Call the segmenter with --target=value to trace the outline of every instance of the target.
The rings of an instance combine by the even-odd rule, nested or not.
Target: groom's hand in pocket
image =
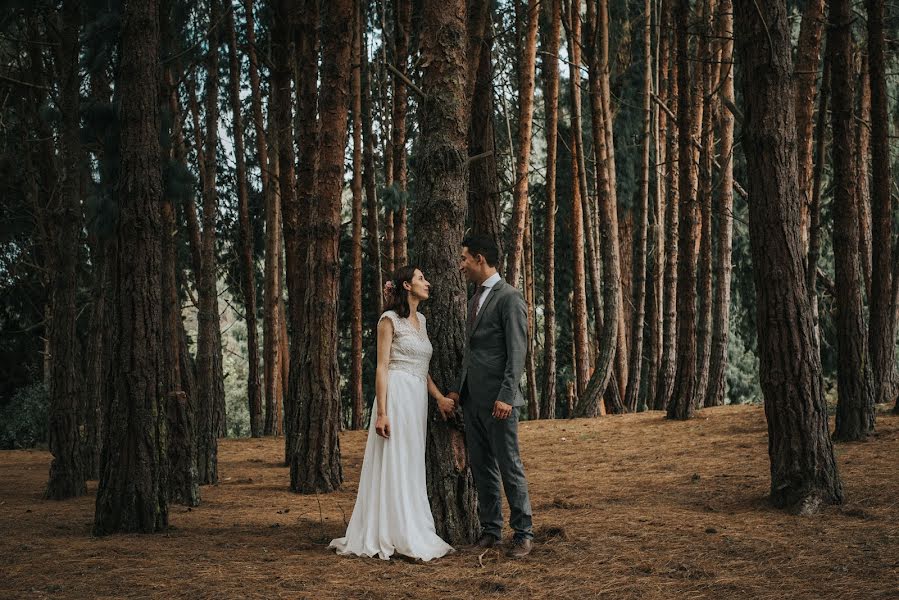
[[[512,410],[512,406],[504,402],[498,400],[495,401],[492,414],[494,418],[501,420],[507,419],[511,414]]]

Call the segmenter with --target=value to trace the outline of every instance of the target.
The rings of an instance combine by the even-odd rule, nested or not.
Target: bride
[[[385,286],[387,309],[380,318],[377,330],[376,408],[372,415],[355,505],[345,537],[332,540],[329,546],[341,554],[389,559],[394,553],[427,561],[450,553],[454,549],[437,535],[427,496],[424,459],[429,395],[437,399],[438,408],[444,419],[454,411],[454,403],[439,391],[428,373],[432,349],[427,333],[425,317],[417,311],[418,305],[428,298],[430,285],[418,268],[407,266],[399,269]]]

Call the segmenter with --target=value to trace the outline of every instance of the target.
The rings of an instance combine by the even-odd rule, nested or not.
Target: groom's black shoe
[[[533,543],[531,539],[523,537],[514,537],[510,547],[506,553],[509,558],[521,558],[527,556],[531,551],[533,547]]]
[[[500,538],[497,537],[489,533],[483,533],[474,546],[478,548],[483,549],[488,549],[500,545]]]

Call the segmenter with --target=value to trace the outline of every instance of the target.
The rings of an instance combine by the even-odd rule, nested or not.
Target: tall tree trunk
[[[816,161],[813,169],[812,192],[812,198],[809,210],[809,230],[808,253],[806,263],[806,283],[812,310],[815,338],[820,353],[820,335],[817,284],[818,259],[820,254],[820,226],[823,168],[826,158],[827,109],[830,91],[830,58],[825,54],[823,64],[822,83],[818,101],[819,103],[816,127],[817,132],[816,143]]]
[[[215,25],[219,22],[220,8],[218,0],[211,0],[208,65],[205,94],[206,127],[205,136],[201,246],[200,244],[201,268],[197,284],[198,314],[197,361],[198,365],[198,471],[201,484],[213,484],[218,482],[217,461],[217,438],[225,433],[225,425],[222,348],[218,304],[217,281],[217,266],[215,245],[218,198],[216,186],[218,126],[219,66],[218,54],[219,44],[219,29]]]
[[[833,239],[836,293],[837,365],[838,398],[834,438],[838,440],[858,440],[866,438],[874,429],[874,409],[873,382],[868,354],[867,331],[865,326],[859,248],[859,226],[855,180],[857,175],[854,162],[854,107],[855,91],[852,52],[851,22],[852,18],[850,0],[832,0],[830,7],[827,49],[831,62],[832,91],[833,169],[834,189],[833,212]]]
[[[363,428],[362,348],[362,202],[362,108],[361,85],[362,34],[361,2],[357,0],[354,4],[351,88],[353,133],[353,173],[351,186],[352,196],[352,280],[351,287],[352,315],[351,320],[352,338],[350,383],[352,410],[352,429],[357,430]]]
[[[196,386],[189,385],[193,375],[185,373],[182,352],[188,351],[186,345],[182,346],[183,323],[180,297],[181,273],[178,262],[178,227],[176,197],[171,192],[160,199],[162,236],[161,240],[163,321],[162,333],[164,344],[166,405],[168,421],[167,437],[169,472],[169,498],[171,502],[194,506],[199,504],[199,479],[197,467],[197,456],[195,411],[195,397],[190,395]],[[187,165],[183,128],[183,117],[179,100],[179,91],[175,83],[175,73],[181,69],[169,66],[165,70],[160,91],[160,106],[169,105],[171,128],[169,142],[162,155],[163,163],[168,166],[176,166],[186,171]],[[162,53],[166,56],[170,50],[173,30],[170,23],[163,21],[161,25]],[[161,12],[162,18],[167,19],[170,13],[166,1]],[[180,201],[194,204],[193,194],[189,193]]]
[[[702,100],[701,144],[699,174],[699,189],[698,194],[701,218],[701,227],[698,266],[698,311],[696,336],[697,340],[697,365],[696,386],[694,396],[695,408],[703,407],[708,385],[712,338],[713,293],[712,270],[713,266],[712,249],[713,222],[712,201],[715,154],[715,139],[713,127],[713,104],[711,94],[704,92]],[[703,62],[701,70],[704,90],[709,92],[717,88],[717,69],[713,69],[713,63],[718,62],[709,40],[714,36],[713,25],[713,16],[714,4],[712,0],[705,0],[704,5],[703,28],[699,54]]]
[[[584,250],[584,233],[583,204],[579,155],[583,150],[581,127],[581,102],[580,71],[581,41],[579,16],[581,0],[569,0],[567,28],[569,53],[571,60],[569,64],[571,111],[570,116],[572,177],[571,237],[574,261],[573,268],[573,315],[576,394],[578,399],[582,398],[588,384],[590,375],[590,346],[588,334],[586,291],[586,278]]]
[[[532,218],[529,211],[525,231],[523,265],[524,296],[527,304],[528,328],[528,345],[525,368],[527,385],[527,415],[529,420],[539,419],[539,408],[537,397],[535,327],[536,321],[536,307],[534,253]]]
[[[541,66],[545,80],[544,84],[546,144],[546,194],[545,207],[543,272],[544,282],[544,315],[543,385],[539,415],[545,419],[554,419],[556,414],[556,319],[555,296],[555,214],[557,209],[556,190],[556,164],[558,133],[559,75],[558,59],[561,33],[561,0],[552,0],[549,5],[550,15],[550,26],[546,49]]]
[[[519,61],[519,71],[518,75],[519,87],[518,139],[519,147],[516,157],[512,220],[510,225],[511,235],[511,243],[508,254],[506,280],[517,287],[523,262],[522,257],[528,206],[528,177],[531,146],[531,136],[533,119],[536,47],[536,40],[539,18],[537,0],[528,0],[527,9],[527,24],[524,43]]]
[[[50,401],[48,430],[50,450],[53,456],[44,498],[61,500],[86,494],[86,485],[79,428],[80,420],[81,378],[79,340],[76,332],[79,246],[82,223],[80,201],[83,164],[80,136],[79,94],[80,86],[79,59],[81,16],[80,2],[65,0],[62,10],[63,29],[57,40],[57,73],[59,80],[60,136],[63,174],[59,192],[49,203],[47,210],[48,230],[52,233],[48,241],[51,246],[48,256],[51,268],[50,310],[52,316],[47,337],[50,358],[49,397]]]
[[[406,123],[408,108],[408,89],[403,78],[408,76],[409,71],[408,67],[412,24],[412,0],[394,0],[394,53],[395,67],[403,76],[395,75],[393,80],[392,135],[393,169],[393,183],[400,195],[400,203],[394,214],[393,246],[394,268],[400,268],[408,262],[407,208],[406,203],[408,176],[406,153],[407,131]]]
[[[130,1],[125,4],[121,27],[120,66],[115,90],[120,103],[120,175],[115,192],[117,198],[116,249],[111,267],[112,294],[110,306],[117,337],[111,352],[112,397],[105,419],[105,439],[93,530],[95,536],[118,532],[151,532],[163,530],[168,526],[166,443],[166,413],[164,400],[160,239],[162,235],[158,207],[162,192],[159,135],[159,8],[156,0]]]
[[[470,111],[465,93],[465,78],[460,76],[466,66],[466,0],[424,0],[422,8],[421,57],[428,68],[423,71],[421,87],[426,96],[422,101],[416,152],[415,174],[417,210],[412,215],[416,233],[414,250],[417,261],[438,292],[429,301],[429,331],[434,344],[431,374],[438,388],[446,390],[458,373],[465,341],[464,326],[466,306],[465,289],[457,263],[466,215],[467,197],[466,185],[467,133]],[[474,482],[468,465],[463,433],[457,420],[445,422],[437,418],[435,408],[431,404],[426,447],[427,487],[437,533],[451,544],[471,543],[479,533]]]
[[[855,122],[855,138],[856,146],[855,157],[857,188],[857,196],[859,227],[859,249],[863,279],[865,287],[865,296],[870,303],[872,288],[872,224],[869,164],[870,160],[871,94],[867,56],[866,52],[861,52],[859,81],[860,87],[859,115]]]
[[[288,292],[288,316],[290,336],[290,358],[292,367],[297,360],[306,332],[303,316],[303,305],[307,280],[305,259],[307,244],[304,223],[309,207],[310,194],[315,192],[302,183],[298,184],[297,169],[314,169],[302,155],[296,160],[294,147],[293,96],[291,88],[294,56],[291,51],[294,24],[298,27],[300,35],[313,35],[317,28],[317,18],[312,21],[310,30],[295,22],[294,11],[301,12],[305,18],[306,9],[314,8],[307,3],[299,8],[287,0],[279,0],[273,3],[274,21],[271,32],[272,46],[271,91],[274,108],[273,120],[278,151],[278,183],[285,248],[286,276],[285,281]],[[293,416],[298,400],[295,389],[291,386],[283,396],[285,439],[285,463],[289,465],[292,455],[291,447]],[[296,47],[298,69],[297,82],[297,110],[301,111],[304,104],[308,73],[303,70],[302,48]],[[303,131],[297,131],[297,146],[301,155],[307,141],[303,139]],[[298,115],[297,127],[310,127],[303,115]],[[312,73],[313,80],[317,75],[317,70]]]
[[[728,360],[729,318],[731,296],[733,220],[733,167],[734,117],[730,110],[719,110],[719,127],[721,164],[721,178],[716,193],[718,221],[717,238],[713,269],[716,275],[717,286],[715,291],[709,379],[704,403],[706,407],[724,405],[726,376]],[[723,40],[721,59],[725,64],[721,70],[721,94],[725,103],[734,104],[733,43],[733,0],[720,0],[719,15],[721,26],[719,35]]]
[[[648,309],[648,343],[647,353],[645,402],[646,408],[654,408],[659,389],[659,379],[662,362],[662,342],[664,327],[664,287],[666,262],[665,243],[665,223],[666,197],[668,193],[666,182],[667,173],[669,169],[666,139],[668,116],[665,111],[657,107],[654,127],[656,152],[655,156],[656,196],[652,214],[653,218],[651,222],[652,256],[651,302]],[[670,38],[662,22],[668,13],[671,0],[660,0],[655,23],[657,44],[656,79],[656,87],[660,105],[664,107],[668,103]]]
[[[361,67],[361,93],[363,149],[363,177],[366,199],[366,223],[368,240],[367,249],[367,258],[374,281],[374,300],[379,315],[383,312],[382,275],[382,265],[380,249],[380,229],[374,155],[375,138],[373,133],[371,87],[370,75],[371,71],[368,59],[367,24],[368,2],[362,2],[362,53],[360,61]]]
[[[806,3],[802,13],[794,73],[796,85],[796,101],[795,106],[798,141],[798,154],[799,176],[797,184],[800,191],[801,207],[801,221],[803,248],[807,247],[812,197],[814,108],[823,29],[825,20],[825,0],[811,0]]]
[[[592,4],[588,4],[589,39],[600,40],[600,49],[593,46],[589,56],[590,103],[591,107],[593,141],[597,159],[597,185],[599,201],[599,211],[598,218],[600,226],[604,282],[603,289],[603,315],[602,338],[598,340],[599,350],[595,368],[586,391],[579,399],[574,414],[578,416],[596,416],[601,410],[600,398],[606,395],[606,389],[616,367],[625,378],[628,369],[615,362],[616,353],[621,350],[626,351],[626,343],[619,334],[622,292],[621,292],[617,205],[614,177],[614,150],[609,144],[611,137],[606,128],[612,127],[609,99],[604,97],[609,90],[607,84],[608,75],[607,50],[608,20],[607,7],[600,1],[599,14],[593,15]],[[608,412],[624,412],[617,391],[610,396],[615,401],[605,407]],[[627,385],[616,380],[616,391]]]
[[[676,371],[677,351],[677,301],[678,279],[678,251],[679,191],[678,186],[680,166],[674,157],[678,156],[677,139],[677,118],[669,118],[666,136],[666,185],[665,244],[664,248],[665,260],[664,285],[662,349],[658,382],[654,405],[655,410],[666,410],[673,390]],[[668,100],[678,98],[678,75],[679,71],[674,44],[669,44],[670,52],[670,59],[668,71]],[[665,5],[662,19],[664,32],[673,32],[673,6],[679,0],[669,0]]]
[[[497,244],[501,265],[504,258],[499,186],[498,181],[494,117],[493,62],[492,58],[493,36],[480,36],[484,38],[480,45],[469,44],[470,51],[477,51],[478,61],[474,66],[476,76],[473,87],[471,124],[469,134],[469,156],[474,157],[470,162],[469,173],[468,208],[469,220],[473,231],[489,236]],[[492,17],[491,9],[484,21]],[[470,15],[470,20],[476,19],[474,15]]]
[[[678,124],[679,200],[678,272],[677,295],[677,354],[674,390],[668,404],[667,415],[670,419],[690,419],[693,415],[697,390],[696,290],[697,252],[696,236],[699,213],[696,185],[697,175],[692,138],[695,117],[699,111],[695,110],[694,102],[700,102],[704,93],[701,77],[697,77],[691,82],[688,30],[690,15],[690,0],[678,0],[676,7],[676,49],[678,65],[678,87],[682,92],[678,97],[677,120]]]
[[[257,157],[260,167],[260,180],[265,206],[265,224],[264,293],[263,352],[265,400],[261,435],[271,435],[281,432],[281,408],[283,404],[285,372],[283,365],[288,362],[285,315],[283,310],[282,249],[282,226],[281,201],[278,185],[279,176],[271,167],[273,161],[277,161],[277,152],[269,156],[269,144],[276,148],[277,130],[272,134],[267,130],[263,116],[261,88],[256,50],[256,40],[253,13],[253,0],[244,0],[250,84]],[[269,110],[269,129],[274,122],[274,110]],[[271,93],[269,99],[270,109],[272,104]]]
[[[870,305],[870,350],[875,389],[875,403],[888,403],[894,399],[899,383],[896,376],[895,355],[895,326],[891,308],[891,297],[894,285],[899,285],[893,281],[891,265],[892,215],[891,174],[887,83],[884,24],[885,14],[885,0],[867,0],[868,58],[871,104],[872,133],[871,137],[872,195],[872,279]]]
[[[624,404],[631,412],[636,411],[640,393],[643,359],[643,338],[646,298],[647,240],[649,226],[650,194],[650,169],[652,122],[652,1],[644,0],[644,40],[643,55],[644,61],[643,84],[643,130],[639,217],[636,235],[636,249],[633,270],[633,307],[632,336],[630,342],[631,355],[628,373],[629,377],[625,395]]]
[[[263,332],[265,353],[264,357],[266,373],[266,397],[264,413],[263,436],[279,435],[283,432],[283,412],[287,388],[285,374],[290,359],[288,348],[289,342],[286,330],[287,313],[283,298],[283,265],[285,261],[282,251],[283,241],[283,223],[281,206],[279,146],[273,94],[268,99],[269,119],[266,143],[271,152],[266,151],[268,161],[262,169],[268,173],[268,194],[266,198],[266,291],[265,303],[266,319]]]
[[[746,107],[743,134],[748,176],[750,242],[757,299],[757,325],[761,383],[765,399],[771,467],[771,500],[775,506],[805,514],[814,512],[821,504],[842,502],[842,488],[829,435],[822,385],[821,364],[815,341],[812,314],[804,279],[800,225],[800,198],[796,183],[798,166],[790,40],[786,3],[782,0],[739,0],[734,3],[739,63],[743,69],[743,95]]]
[[[335,0],[324,5],[322,13],[321,123],[317,187],[309,215],[310,233],[307,261],[309,281],[316,282],[306,290],[303,314],[306,327],[301,353],[291,367],[293,389],[297,390],[289,434],[294,438],[290,445],[290,490],[302,493],[328,492],[337,489],[342,482],[339,441],[340,417],[340,382],[337,359],[338,328],[337,317],[339,278],[339,244],[345,151],[347,142],[347,119],[349,95],[349,78],[353,15],[353,0]]]
[[[261,437],[263,429],[263,397],[259,374],[259,355],[257,337],[257,306],[253,232],[250,222],[246,158],[240,96],[240,66],[237,49],[237,41],[233,9],[229,8],[226,12],[229,60],[229,89],[232,111],[232,118],[236,165],[239,227],[240,233],[239,250],[242,278],[241,282],[247,333],[248,371],[247,388],[247,396],[251,433],[252,437]]]

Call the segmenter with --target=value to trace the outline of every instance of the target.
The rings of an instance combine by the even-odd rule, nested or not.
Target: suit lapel
[[[479,323],[497,294],[501,290],[505,283],[501,278],[490,290],[481,308],[478,312],[469,337],[477,330]]]

